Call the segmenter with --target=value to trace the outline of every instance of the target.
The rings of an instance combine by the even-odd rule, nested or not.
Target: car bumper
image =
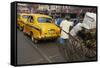
[[[52,39],[56,39],[60,37],[60,33],[59,35],[43,35],[38,37],[37,40],[41,40]]]

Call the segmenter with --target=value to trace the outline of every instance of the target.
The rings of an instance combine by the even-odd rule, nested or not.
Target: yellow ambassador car
[[[53,23],[53,21],[52,17],[48,16],[49,15],[37,14],[33,14],[29,16],[26,24],[25,24],[23,32],[26,34],[29,34],[27,35],[31,36],[31,40],[35,43],[36,43],[40,40],[51,39],[57,39],[60,35],[60,28]]]
[[[19,29],[23,31],[24,26],[30,14],[22,13],[23,14],[18,14],[17,19],[17,25]]]

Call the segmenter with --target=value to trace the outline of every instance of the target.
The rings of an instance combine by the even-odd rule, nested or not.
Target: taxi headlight
[[[40,35],[42,34],[42,29],[39,29]]]
[[[38,37],[41,38],[41,36]]]

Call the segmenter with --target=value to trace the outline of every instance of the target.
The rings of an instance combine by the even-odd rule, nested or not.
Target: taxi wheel
[[[31,38],[32,42],[37,43],[38,43],[38,40],[35,39],[32,33],[31,34]]]
[[[27,35],[24,28],[23,26],[23,31],[24,35]]]

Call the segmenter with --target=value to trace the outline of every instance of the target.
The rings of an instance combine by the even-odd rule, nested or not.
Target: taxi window
[[[29,16],[27,15],[23,15],[22,17],[27,19]]]
[[[50,18],[43,17],[39,17],[38,20],[39,23],[51,23],[52,21],[52,19]]]
[[[34,21],[34,20],[33,16],[29,16],[28,18],[28,22],[31,23],[35,22]]]

